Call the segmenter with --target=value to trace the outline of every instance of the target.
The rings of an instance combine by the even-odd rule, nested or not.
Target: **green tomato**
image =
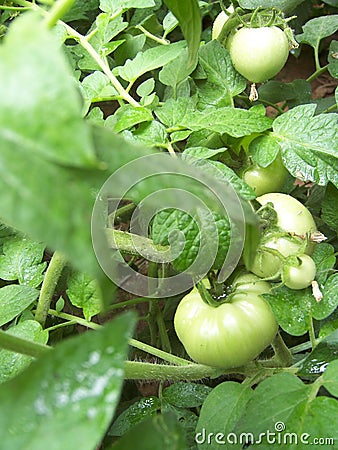
[[[274,161],[268,166],[264,168],[254,164],[245,170],[243,174],[243,179],[249,186],[253,188],[257,195],[260,196],[267,193],[276,192],[280,191],[284,184],[288,173],[286,169],[283,164],[280,154],[278,154]]]
[[[292,257],[287,260],[282,273],[282,280],[285,285],[291,289],[299,290],[304,289],[311,285],[315,278],[316,274],[316,267],[314,262],[312,258],[305,254],[296,257]]]
[[[287,60],[289,52],[289,45],[287,37],[283,31],[277,27],[273,26],[271,27],[250,28],[244,27],[240,29],[228,40],[227,47],[229,50],[232,62],[237,71],[251,82],[258,83],[271,79],[282,69]]]
[[[256,199],[261,205],[265,205],[268,203],[272,203],[277,215],[277,226],[287,232],[301,236],[309,235],[317,230],[317,228],[314,220],[310,212],[303,204],[293,197],[289,195],[281,193],[269,193],[261,196]],[[313,243],[309,243],[306,253],[312,254],[314,248]]]
[[[282,232],[277,232],[274,230],[267,230],[261,241],[252,265],[249,268],[253,273],[262,278],[271,278],[277,276],[281,273],[284,262],[284,258],[301,254],[311,255],[316,244],[305,239],[304,238],[316,230],[316,225],[311,214],[305,206],[296,199],[288,195],[279,193],[270,193],[256,198],[261,205],[265,205],[271,202],[277,214],[277,226]]]
[[[227,21],[229,17],[234,11],[234,10],[233,6],[231,6],[227,9],[228,15],[225,11],[221,11],[217,16],[214,21],[212,29],[212,38],[213,40],[218,38],[218,37],[221,32],[224,25]]]
[[[182,299],[175,313],[174,324],[177,335],[191,358],[198,363],[225,369],[238,367],[251,361],[255,358],[271,343],[277,332],[278,325],[268,303],[259,295],[270,290],[269,284],[250,274],[250,276],[244,275],[237,278],[234,283],[234,291],[231,295],[229,302],[223,303],[216,307],[206,304],[202,299],[198,291],[194,289]]]

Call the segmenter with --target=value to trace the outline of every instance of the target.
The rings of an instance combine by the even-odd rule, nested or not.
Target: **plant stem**
[[[315,335],[313,320],[311,316],[309,318],[309,332],[310,342],[311,340],[312,351],[313,351],[317,344],[316,338]]]
[[[169,45],[169,43],[166,39],[160,38],[151,33],[147,30],[141,25],[137,25],[135,28],[139,29],[144,35],[158,43],[164,45]]]
[[[122,308],[128,306],[133,306],[137,304],[144,303],[151,301],[153,301],[151,302],[163,300],[160,298],[156,298],[150,299],[147,297],[139,297],[141,298],[136,298],[122,302],[115,303],[109,306],[109,310],[112,310]]]
[[[25,6],[27,7],[23,6],[22,7],[18,6],[20,7],[8,6],[2,6],[1,4],[0,9],[0,10],[4,10],[17,11],[22,11],[31,9],[32,8]]]
[[[151,239],[123,231],[107,228],[105,231],[109,246],[114,249],[119,250],[120,252],[138,256],[142,253],[142,256],[150,260],[160,262],[165,262],[170,256],[170,247],[155,244]]]
[[[72,38],[79,42],[82,47],[87,51],[96,63],[97,63],[108,78],[113,86],[119,94],[121,98],[129,103],[135,107],[140,107],[140,104],[132,97],[128,93],[123,87],[116,77],[113,74],[109,66],[104,62],[100,56],[84,36],[79,33],[67,24],[62,21],[62,25],[66,28],[69,38]]]
[[[158,380],[170,380],[174,381],[185,380],[197,380],[208,377],[217,377],[224,371],[206,366],[197,364],[193,364],[185,366],[161,365],[157,364],[146,363],[130,361],[126,361],[124,367],[126,379]]]
[[[45,20],[45,22],[48,28],[52,28],[58,21],[58,20],[62,18],[72,6],[75,1],[76,0],[60,0],[56,1],[48,12],[48,14]]]
[[[192,362],[176,356],[170,354],[146,344],[131,338],[129,344],[133,347],[148,353],[152,355],[162,359],[173,364],[184,365],[193,364]],[[103,326],[92,322],[86,321],[86,320],[76,316],[69,314],[60,312],[50,309],[49,314],[62,318],[69,321],[74,321],[80,325],[96,330],[100,329]]]
[[[328,64],[318,69],[311,75],[306,79],[307,82],[311,82],[323,73],[327,71],[329,65]]]
[[[30,356],[35,358],[40,356],[51,349],[52,347],[24,339],[20,338],[2,330],[0,330],[0,347],[6,350]]]
[[[62,253],[55,251],[50,262],[45,274],[41,289],[35,314],[35,319],[44,327],[50,306],[58,281],[65,266],[67,261]]]
[[[283,367],[287,367],[292,365],[292,357],[290,352],[288,348],[284,342],[280,334],[278,333],[271,344],[274,350],[275,354],[274,358],[272,359],[275,361],[275,365],[278,366]]]

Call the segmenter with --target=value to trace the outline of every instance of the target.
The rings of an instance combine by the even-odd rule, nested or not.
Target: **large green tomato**
[[[286,169],[283,164],[280,154],[278,154],[274,161],[268,166],[264,168],[254,164],[246,169],[242,177],[245,182],[251,187],[252,187],[258,196],[268,193],[280,191],[284,184],[288,173]]]
[[[174,324],[177,335],[191,358],[198,363],[225,369],[239,367],[253,360],[271,343],[277,332],[278,326],[270,307],[260,294],[269,292],[270,284],[251,274],[246,274],[238,277],[233,286],[234,290],[230,298],[229,302],[223,303],[216,307],[210,306],[204,302],[196,288],[183,298],[176,311],[174,319]]]
[[[227,44],[233,65],[238,72],[250,81],[256,83],[262,82],[273,78],[283,67],[287,60],[289,52],[289,46],[288,39],[284,32],[278,27],[273,26],[271,27],[249,28],[243,27],[230,37]]]

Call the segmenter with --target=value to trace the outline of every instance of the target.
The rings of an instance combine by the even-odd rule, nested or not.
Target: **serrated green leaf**
[[[320,42],[323,38],[331,35],[337,31],[338,27],[338,14],[336,15],[328,15],[314,18],[306,22],[306,23],[303,27],[303,33],[296,36],[297,41],[300,43],[306,43],[310,45],[314,48],[318,48]]]
[[[31,13],[22,16],[13,23],[0,49],[0,86],[6,86],[2,93],[0,103],[0,146],[3,151],[12,151],[17,145],[29,154],[36,154],[40,158],[45,158],[64,165],[75,166],[93,167],[96,163],[90,135],[80,118],[81,108],[80,99],[76,89],[74,80],[56,39],[43,24],[38,15]]]
[[[127,81],[133,82],[143,74],[163,66],[178,56],[186,44],[181,41],[172,44],[159,46],[148,49],[143,52],[138,53],[136,57],[132,60],[128,60],[123,66],[115,69],[122,78]]]
[[[89,13],[98,9],[99,5],[99,0],[76,0],[68,12],[63,16],[62,20],[65,22],[69,22],[77,20],[85,19],[85,20],[89,18]]]
[[[314,252],[311,257],[314,261],[316,265],[317,270],[316,275],[316,280],[318,281],[319,285],[323,285],[327,279],[331,270],[334,266],[336,261],[335,251],[333,246],[324,242],[316,246]]]
[[[48,448],[52,450],[72,450],[77,447],[83,450],[93,450],[101,440],[111,420],[118,401],[123,379],[123,367],[127,352],[127,345],[134,323],[134,315],[129,313],[119,317],[99,331],[82,334],[78,337],[69,339],[56,346],[54,350],[41,357],[20,375],[0,387],[0,429],[3,447],[8,449],[25,450],[42,450]],[[20,398],[20,408],[13,408],[13,395]]]
[[[325,371],[322,378],[324,382],[323,384],[326,389],[333,395],[337,397],[338,397],[338,359],[335,359],[328,364],[328,366]],[[338,341],[337,343],[337,349],[338,347]]]
[[[338,185],[338,132],[337,121],[338,119],[336,114],[322,114],[314,116],[316,105],[300,105],[280,116],[274,121],[272,134],[282,149],[282,155],[283,163],[292,175],[307,181],[312,181],[321,185],[326,185],[330,180],[333,184]]]
[[[176,100],[171,98],[167,100],[164,104],[154,110],[155,114],[162,123],[168,127],[176,127],[180,125],[184,121],[186,116],[188,116],[194,111],[196,102],[190,97],[181,97]]]
[[[35,288],[39,286],[43,280],[43,273],[46,266],[46,262],[41,263],[45,247],[43,244],[34,242],[25,237],[13,236],[4,242],[3,249],[3,255],[0,256],[0,277],[4,280],[18,280],[20,284],[23,284]]]
[[[252,10],[258,8],[258,7],[263,8],[275,8],[287,13],[293,11],[298,5],[302,3],[303,0],[239,0],[239,5],[243,8]]]
[[[322,300],[318,302],[312,300],[311,309],[312,316],[317,320],[321,320],[329,316],[336,308],[338,304],[338,273],[335,273],[327,279],[323,288],[322,289],[323,296]]]
[[[227,150],[226,148],[212,149],[205,147],[187,147],[182,154],[182,159],[185,159],[188,155],[188,157],[192,157],[204,159],[208,159],[213,157],[221,153],[223,153]]]
[[[102,311],[103,307],[102,295],[100,291],[99,286],[96,280],[91,279],[89,276],[82,273],[74,273],[68,281],[67,296],[68,294],[69,299],[73,305],[82,309],[86,320],[90,321],[92,317]]]
[[[146,8],[155,6],[154,0],[100,0],[100,8],[101,10],[110,14],[116,13],[117,11],[121,10],[121,12],[132,8]]]
[[[197,111],[186,115],[182,121],[181,125],[195,131],[204,129],[219,133],[225,133],[235,137],[240,137],[248,135],[255,132],[260,132],[268,130],[272,125],[272,120],[264,115],[262,115],[257,109],[246,110],[238,108],[226,107],[216,109],[210,108],[201,112]]]
[[[13,319],[21,313],[35,301],[38,297],[39,291],[31,287],[23,285],[10,285],[0,288],[0,302],[1,306],[0,311],[0,326],[4,325]]]
[[[113,130],[116,134],[124,130],[132,127],[143,122],[150,122],[154,119],[150,110],[144,107],[135,107],[129,104],[125,104],[118,109],[114,114],[109,116],[105,121],[105,126]]]
[[[321,216],[325,223],[331,227],[334,231],[338,232],[338,225],[337,221],[338,211],[338,189],[331,184],[328,184],[322,204],[322,212]]]
[[[28,367],[33,360],[33,358],[25,355],[5,350],[0,350],[0,384],[15,377],[27,367]],[[46,344],[48,340],[48,331],[44,330],[38,322],[33,320],[24,320],[26,321],[20,322],[16,325],[9,328],[6,332],[13,335],[24,339],[42,344]]]
[[[266,167],[270,165],[275,159],[280,150],[280,147],[278,143],[270,134],[266,135],[259,136],[252,141],[249,146],[249,151],[252,158],[258,165],[262,167]]]
[[[206,434],[213,433],[214,437],[217,433],[221,433],[225,436],[232,432],[234,426],[244,412],[248,401],[251,397],[253,390],[248,386],[246,386],[230,381],[228,382],[223,382],[213,389],[203,404],[201,410],[200,415],[196,429],[196,439],[199,449],[204,450],[208,449],[215,450],[222,448],[222,444],[219,444],[213,440],[209,443],[206,438]]]
[[[132,132],[127,130],[122,133],[126,138],[132,142],[149,146],[150,147],[162,147],[167,144],[168,140],[166,129],[162,124],[155,120],[151,122],[145,122],[140,124],[137,129]]]
[[[306,358],[303,362],[302,366],[299,372],[300,376],[308,375],[312,375],[317,376],[322,374],[326,369],[329,363],[334,360],[338,358],[338,330],[335,330],[334,332],[323,339],[318,344],[314,349]]]
[[[159,79],[161,83],[168,86],[175,87],[184,80],[188,77],[191,72],[191,68],[186,65],[186,63],[188,56],[188,49],[183,49],[179,55],[175,59],[171,61],[163,67],[159,74]]]
[[[202,404],[212,389],[208,386],[201,384],[182,382],[177,382],[166,388],[163,392],[162,398],[169,403],[174,406],[180,408],[193,408],[202,405]]]
[[[82,90],[83,97],[85,102],[83,109],[84,114],[87,112],[93,100],[98,101],[102,100],[106,97],[111,97],[118,94],[115,88],[111,85],[109,80],[106,75],[99,71],[96,71],[84,78],[80,85]]]
[[[329,51],[328,61],[329,63],[328,69],[332,77],[337,78],[338,78],[338,41],[333,40],[330,44]]]
[[[199,98],[199,107],[202,109],[209,106],[218,107],[233,105],[233,97],[241,93],[246,87],[246,83],[245,78],[240,75],[233,67],[229,53],[217,40],[213,40],[199,49],[199,63],[204,71],[206,80],[196,81]]]
[[[153,416],[157,414],[161,407],[161,401],[156,397],[153,396],[149,397],[145,397],[134,403],[125,410],[117,417],[109,431],[109,435],[116,436],[121,436],[127,432],[131,428],[140,422],[149,417]]]
[[[187,42],[189,51],[189,56],[186,65],[188,70],[191,71],[195,68],[197,60],[197,55],[200,44],[200,40],[202,28],[201,14],[197,0],[186,0],[183,2],[179,0],[164,0],[167,6],[177,19],[180,25],[184,37]]]

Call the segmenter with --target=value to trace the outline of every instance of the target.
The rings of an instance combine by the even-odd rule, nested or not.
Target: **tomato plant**
[[[230,52],[231,59],[236,70],[251,82],[258,83],[271,79],[280,71],[285,64],[289,53],[289,45],[287,37],[283,31],[277,27],[270,27],[248,28],[244,27],[240,29],[232,36],[227,44]]]
[[[190,357],[196,362],[225,369],[237,367],[246,364],[256,357],[271,343],[277,332],[278,326],[269,306],[260,295],[270,290],[269,284],[252,275],[244,275],[237,278],[234,284],[234,290],[228,301],[212,306],[204,302],[197,288],[193,290],[182,299],[175,313],[174,324],[176,332]]]
[[[300,444],[336,448],[338,440],[338,309],[338,245],[337,48],[338,10],[336,1],[266,0],[204,0],[54,0],[7,0],[0,2],[0,400],[1,448],[18,450],[56,448],[89,450],[150,449],[200,450],[204,448],[275,447],[286,448]],[[200,280],[209,280],[208,290]]]

